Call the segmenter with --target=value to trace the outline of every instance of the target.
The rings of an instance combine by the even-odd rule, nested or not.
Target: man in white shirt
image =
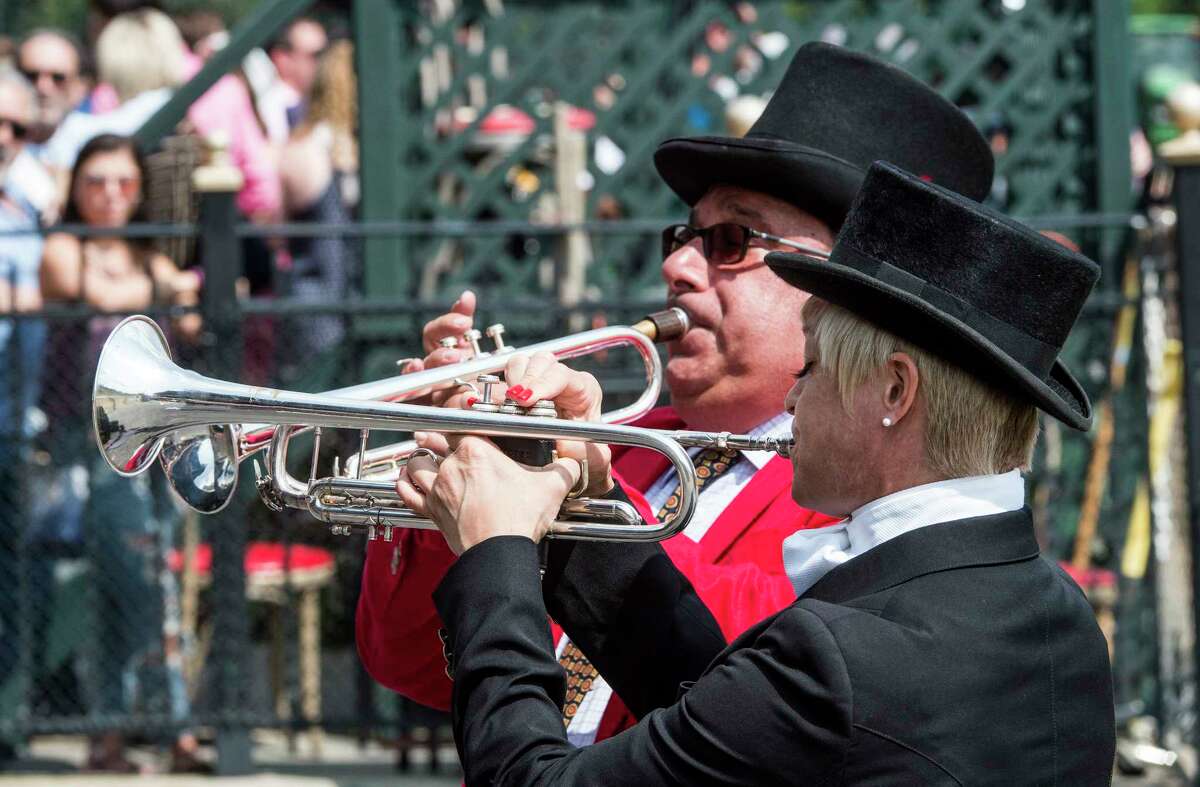
[[[287,141],[291,130],[303,119],[316,75],[319,60],[328,44],[327,32],[320,23],[309,17],[300,17],[289,23],[268,49],[268,55],[277,73],[277,79],[259,98],[258,108],[271,143],[280,147]]]

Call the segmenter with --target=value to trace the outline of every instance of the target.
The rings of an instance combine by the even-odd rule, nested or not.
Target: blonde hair
[[[832,373],[845,408],[849,411],[855,391],[896,352],[911,356],[919,372],[918,397],[926,403],[925,453],[929,469],[941,477],[950,478],[998,473],[1030,465],[1038,431],[1037,407],[983,381],[959,367],[861,319],[845,309],[813,297],[807,301],[801,313],[805,328],[823,367]]]
[[[118,15],[107,23],[97,39],[96,55],[99,78],[113,86],[122,104],[146,91],[162,88],[175,88],[183,81],[185,44],[177,27],[167,15],[155,9],[146,8]]]
[[[337,168],[343,170],[357,170],[357,148],[355,132],[357,125],[357,91],[353,44],[347,40],[338,40],[330,45],[321,58],[314,80],[309,112],[305,124],[304,133],[324,122],[332,129],[334,146],[332,153]]]

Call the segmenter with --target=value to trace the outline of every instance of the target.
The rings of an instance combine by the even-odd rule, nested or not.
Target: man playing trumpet
[[[888,159],[968,196],[982,199],[992,184],[993,159],[983,137],[960,111],[918,80],[872,57],[814,42],[800,48],[761,119],[744,138],[701,137],[667,140],[654,157],[661,176],[691,208],[689,222],[664,231],[662,269],[670,304],[687,310],[694,327],[681,341],[670,344],[666,378],[673,407],[652,413],[636,425],[769,435],[786,434],[791,419],[780,409],[788,386],[786,372],[800,367],[802,348],[792,328],[804,295],[780,282],[763,264],[766,254],[800,247],[827,250],[871,161]],[[796,530],[826,524],[830,519],[794,504],[790,494],[791,472],[786,461],[761,452],[719,452],[708,449],[693,457],[707,482],[700,490],[698,511],[683,536],[665,543],[666,553],[687,576],[729,639],[792,601],[794,594],[780,556],[780,544]],[[359,651],[370,673],[385,685],[427,706],[449,707],[450,691],[437,631],[441,624],[428,596],[455,559],[436,533],[405,531],[395,543],[374,542],[369,546],[356,624]],[[608,685],[567,640],[558,640],[559,655],[574,683],[564,713],[571,742],[585,745],[632,724],[633,718],[612,696]],[[617,452],[612,466],[628,494],[648,518],[668,515],[678,478],[662,464],[633,449]],[[471,303],[427,325],[424,337],[431,365],[459,360],[456,350],[434,350],[440,337],[462,334],[470,325]],[[509,392],[517,402],[531,403],[527,390]]]
[[[396,485],[406,504],[434,519],[459,557],[434,592],[452,672],[455,733],[468,784],[1100,784],[1109,783],[1114,746],[1112,691],[1106,645],[1082,592],[1054,563],[1039,556],[1020,472],[1033,455],[1038,409],[1076,429],[1089,428],[1092,410],[1080,385],[1056,357],[1099,274],[1095,263],[975,203],[881,162],[872,168],[828,259],[793,253],[771,254],[766,264],[787,283],[814,295],[792,316],[793,338],[805,348],[784,405],[793,418],[792,495],[799,504],[839,519],[835,526],[798,531],[783,542],[783,563],[796,599],[727,645],[719,624],[661,545],[553,541],[541,579],[536,547],[582,467],[569,458],[538,469],[515,464],[483,437],[463,437],[443,462],[416,455]],[[564,686],[546,614],[552,614],[641,720],[636,726],[594,747],[570,746],[560,718]],[[534,379],[515,363],[509,379],[575,417],[599,412],[598,386],[584,374],[551,365]]]

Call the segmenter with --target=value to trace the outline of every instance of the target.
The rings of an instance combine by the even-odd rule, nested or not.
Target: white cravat
[[[1018,469],[1003,474],[958,478],[905,489],[863,505],[840,522],[823,528],[798,531],[783,541],[783,558],[785,570],[797,595],[801,596],[830,570],[890,539],[925,526],[967,518],[991,515],[1018,510],[1024,505],[1024,485]]]

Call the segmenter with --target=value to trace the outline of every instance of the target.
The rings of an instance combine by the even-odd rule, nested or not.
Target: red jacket
[[[664,549],[694,586],[719,623],[728,641],[796,598],[782,564],[782,541],[796,530],[823,526],[835,520],[799,507],[791,500],[791,464],[777,456],[758,471],[697,544],[683,535],[663,542]],[[369,542],[356,621],[358,651],[369,673],[382,684],[419,703],[448,710],[451,690],[437,632],[441,625],[430,596],[455,558],[439,532],[398,528],[393,543]],[[647,520],[654,518],[642,495],[669,466],[666,459],[654,451],[614,446],[614,474]],[[607,706],[596,739],[608,738],[636,721],[615,697]],[[637,426],[665,429],[685,428],[672,410],[660,407],[637,422]],[[553,625],[556,640],[562,631]]]

